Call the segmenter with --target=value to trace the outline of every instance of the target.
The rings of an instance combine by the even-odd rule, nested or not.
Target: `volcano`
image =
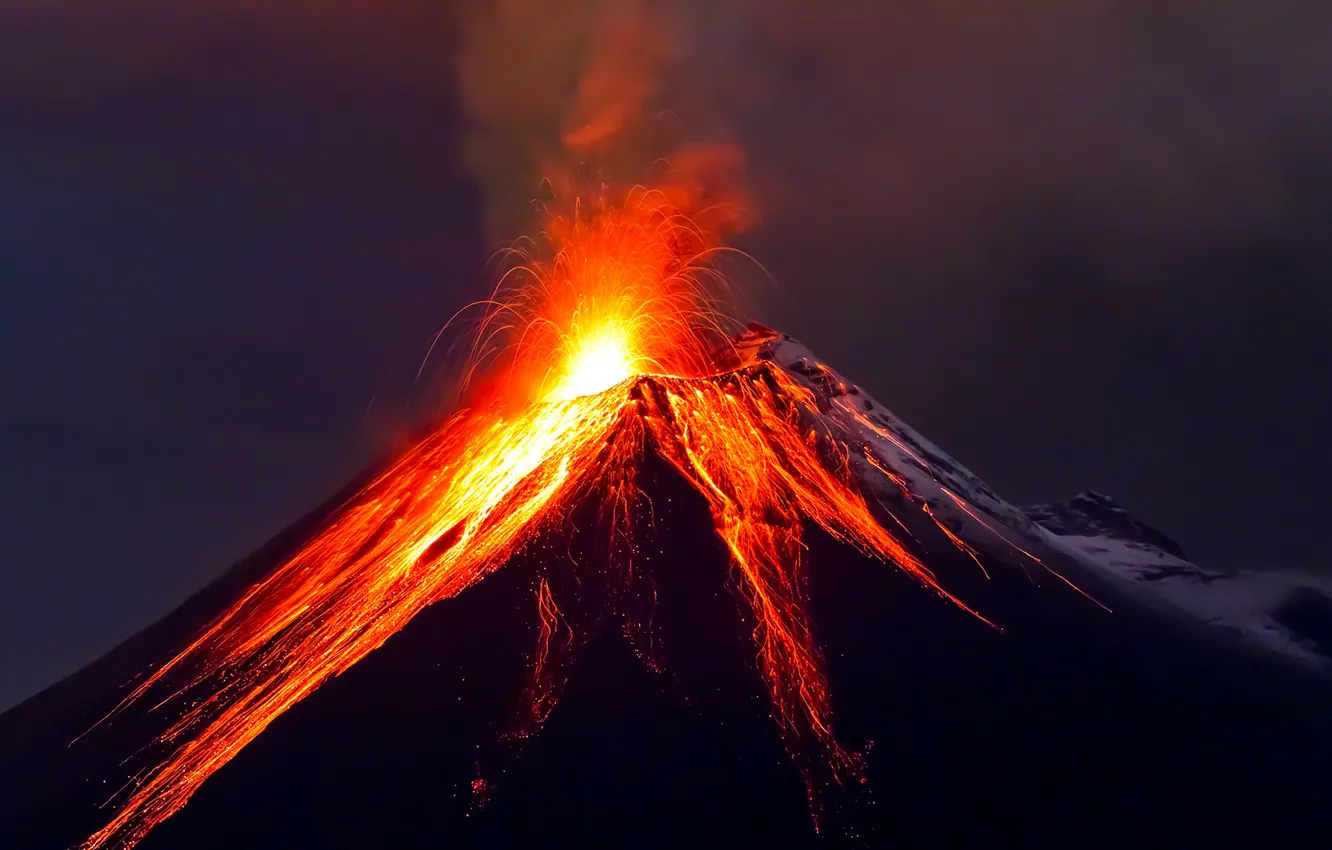
[[[320,678],[216,764],[180,761],[192,740],[228,740],[218,718],[292,679],[292,620],[264,640],[283,648],[276,668],[215,665],[222,643],[189,655],[210,633],[234,642],[238,610],[332,532],[403,459],[372,470],[163,619],[96,662],[0,717],[0,846],[57,850],[83,844],[174,763],[204,772],[179,809],[103,837],[147,848],[294,848],[540,845],[677,847],[688,841],[750,846],[1117,846],[1146,841],[1275,840],[1292,847],[1324,836],[1332,737],[1327,595],[1310,586],[1277,596],[1247,619],[1215,615],[1187,589],[1235,585],[1239,578],[1194,567],[1177,544],[1099,493],[1022,511],[791,338],[754,324],[734,341],[735,368],[688,383],[639,376],[622,385],[631,418],[595,435],[597,458],[633,446],[632,480],[597,479],[457,592],[438,594],[351,663]],[[855,535],[855,517],[805,517],[781,546],[799,553],[786,586],[776,564],[746,564],[734,528],[744,521],[779,537],[791,529],[781,510],[719,522],[720,503],[698,479],[728,490],[703,459],[683,461],[655,425],[627,433],[625,421],[670,420],[671,397],[715,391],[735,405],[767,398],[860,502],[903,543],[898,553]],[[413,569],[445,556],[466,532],[445,530],[414,558]],[[380,521],[378,538],[358,540],[348,564],[399,525]],[[802,462],[781,446],[761,462],[789,469]],[[374,619],[351,626],[359,637],[385,624]]]

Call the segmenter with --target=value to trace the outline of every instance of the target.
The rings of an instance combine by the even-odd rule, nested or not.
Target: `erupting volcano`
[[[834,736],[829,688],[805,600],[801,529],[804,520],[899,570],[976,617],[905,544],[906,526],[858,485],[852,463],[869,463],[933,519],[928,505],[862,435],[866,426],[893,440],[852,405],[821,411],[813,389],[754,353],[770,334],[757,327],[733,339],[714,298],[716,235],[687,192],[639,187],[616,205],[601,197],[553,220],[544,237],[549,253],[535,251],[488,304],[474,355],[481,390],[470,406],[446,420],[337,511],[323,530],[212,622],[199,636],[135,687],[116,711],[148,699],[161,709],[183,704],[183,714],[155,743],[166,748],[161,761],[136,779],[110,822],[87,840],[85,848],[130,847],[187,803],[196,790],[282,713],[377,648],[430,604],[463,592],[501,566],[538,533],[564,523],[580,503],[594,499],[605,520],[612,572],[633,576],[636,518],[652,511],[651,498],[637,486],[638,466],[651,453],[663,458],[707,500],[716,532],[729,549],[734,583],[753,617],[757,661],[783,741],[803,771],[814,813],[837,786],[864,781],[856,756]],[[559,601],[543,581],[538,595],[544,624],[533,679],[538,683]],[[548,715],[557,695],[548,687],[534,694],[534,718]],[[973,547],[939,522],[951,543],[975,558]],[[180,670],[189,670],[185,684],[159,692]]]
[[[629,672],[606,658],[606,623],[663,691],[720,715],[746,744],[739,765],[764,748],[747,728],[756,713],[803,783],[806,826],[833,835],[896,834],[973,844],[985,819],[1068,846],[1088,818],[1120,817],[1149,753],[1154,771],[1192,790],[1168,805],[1195,813],[1213,811],[1212,784],[1262,776],[1270,810],[1298,791],[1267,783],[1284,746],[1256,744],[1237,770],[1205,766],[1220,757],[1208,738],[1181,736],[1154,718],[1202,716],[1160,681],[1189,681],[1208,710],[1237,703],[1229,678],[1194,671],[1195,649],[1096,571],[1106,540],[1076,535],[1082,502],[1024,513],[790,338],[753,323],[741,331],[722,306],[725,287],[714,261],[732,211],[709,205],[684,181],[612,197],[605,188],[554,216],[480,310],[464,404],[330,509],[160,628],[5,716],[0,745],[8,755],[6,801],[26,814],[15,847],[70,838],[63,813],[95,793],[100,827],[81,828],[85,850],[157,844],[157,838],[278,730],[264,731],[391,653],[394,635],[416,633],[415,658],[434,659],[432,681],[449,695],[440,715],[409,726],[412,747],[471,740],[468,756],[447,744],[450,776],[473,758],[468,810],[443,833],[454,837],[473,814],[520,835],[526,817],[489,815],[521,788],[562,812],[560,786],[601,730],[643,725],[643,735],[699,746],[640,700],[629,715],[586,721],[609,697],[575,692],[590,667],[623,682]],[[788,806],[761,801],[773,770],[763,755],[734,780],[708,780],[710,755],[697,755],[663,801],[684,835],[729,828],[737,839],[791,842]],[[358,770],[354,759],[327,781],[356,788],[369,821],[357,844],[384,836],[383,806],[418,792],[422,768]],[[580,731],[556,734],[576,755],[534,757],[549,778],[520,781],[483,753],[491,740],[521,761],[558,727],[569,697],[578,703]],[[1031,781],[1092,771],[1111,792],[1099,803],[1070,783],[1046,792],[1065,818],[1029,817],[1014,769]],[[1125,552],[1186,565],[1177,546],[1098,497]],[[523,705],[515,720],[467,721],[452,711],[479,674],[495,698]],[[1312,713],[1328,698],[1323,684],[1272,679],[1245,693],[1299,693]],[[498,661],[515,635],[526,642],[526,674],[510,693]],[[1161,818],[1161,806],[1139,805],[1119,833],[1134,838]],[[767,808],[705,813],[718,788]],[[326,734],[301,757],[260,756],[268,766],[323,762]],[[698,542],[707,516],[727,570],[707,573],[708,547]],[[247,846],[292,846],[260,825],[240,839]],[[659,814],[634,827],[676,847]],[[321,799],[318,829],[351,842]],[[434,620],[441,646],[421,643],[420,620]],[[954,794],[973,817],[945,825]],[[204,847],[200,829],[170,846]],[[768,707],[745,701],[747,676]],[[723,624],[712,599],[734,597]],[[395,821],[407,847],[423,835]],[[749,642],[749,658],[734,662],[735,641]],[[1124,750],[1123,769],[1098,735]],[[887,817],[872,818],[875,800],[888,799]],[[591,842],[620,845],[614,829]],[[1196,761],[1206,781],[1180,770]],[[457,681],[441,668],[459,659]]]
[[[1332,691],[1310,667],[1332,667],[1328,594],[1312,590],[1227,619],[1187,591],[1222,578],[1189,564],[1179,546],[1098,493],[1023,511],[789,336],[740,318],[724,270],[728,239],[748,221],[736,182],[740,153],[724,144],[655,146],[660,121],[658,63],[687,56],[646,13],[672,4],[628,4],[602,23],[585,70],[564,80],[546,50],[474,33],[460,82],[477,125],[528,127],[543,86],[577,89],[560,139],[531,140],[552,196],[530,238],[516,243],[492,296],[459,312],[474,328],[456,403],[402,451],[153,626],[94,664],[0,717],[0,847],[103,850],[463,846],[681,847],[685,842],[782,848],[850,837],[861,846],[1191,846],[1324,828],[1326,763],[1332,756]],[[542,4],[487,4],[472,26],[520,19]],[[622,172],[661,175],[626,190]],[[512,86],[511,65],[533,73]]]

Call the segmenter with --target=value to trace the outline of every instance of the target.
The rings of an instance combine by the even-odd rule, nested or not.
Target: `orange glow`
[[[717,227],[701,225],[689,191],[638,188],[617,205],[600,198],[552,219],[541,250],[532,249],[489,306],[478,336],[476,360],[502,375],[497,395],[445,421],[337,512],[322,531],[217,617],[201,634],[136,688],[117,710],[159,691],[169,675],[177,688],[154,706],[171,705],[181,713],[160,739],[164,760],[135,778],[110,822],[86,841],[85,848],[130,847],[187,803],[195,791],[283,712],[365,657],[431,603],[457,595],[502,565],[533,536],[562,522],[583,499],[599,499],[620,534],[629,534],[636,469],[650,450],[659,454],[707,500],[717,533],[730,550],[735,583],[753,614],[758,669],[769,690],[778,729],[806,777],[813,807],[825,787],[863,779],[859,759],[836,741],[823,659],[806,606],[801,526],[807,519],[870,556],[895,564],[934,592],[976,614],[941,588],[933,573],[884,526],[851,478],[848,455],[861,449],[820,428],[815,395],[782,370],[763,360],[739,364],[723,343],[725,322],[710,295],[708,259],[719,243]],[[556,685],[546,665],[549,651],[575,643],[544,580],[538,588],[539,640],[532,677],[533,719],[538,726],[555,705]]]
[[[614,330],[606,330],[591,339],[586,340],[572,359],[563,380],[545,397],[546,402],[563,401],[583,396],[598,394],[629,378],[637,371],[624,336]]]

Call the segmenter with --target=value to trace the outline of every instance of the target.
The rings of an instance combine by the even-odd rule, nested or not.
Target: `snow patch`
[[[1311,628],[1301,628],[1282,612],[1301,594],[1313,593],[1327,602],[1328,625],[1332,625],[1332,584],[1294,573],[1262,572],[1222,572],[1206,570],[1145,543],[1096,536],[1060,535],[1045,529],[1048,543],[1073,557],[1121,580],[1122,587],[1151,602],[1160,602],[1179,613],[1229,631],[1247,641],[1313,666],[1332,670],[1332,647]]]

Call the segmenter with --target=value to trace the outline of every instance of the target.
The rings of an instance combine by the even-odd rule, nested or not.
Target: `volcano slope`
[[[755,660],[753,629],[706,502],[667,462],[649,456],[636,475],[654,510],[637,521],[634,576],[614,565],[596,505],[588,502],[475,587],[431,606],[366,659],[289,710],[204,784],[185,808],[147,835],[143,848],[335,848],[516,845],[677,847],[686,841],[764,846],[1121,846],[1133,842],[1252,840],[1320,844],[1332,791],[1332,689],[1319,674],[1147,607],[1057,547],[1042,546],[1041,531],[964,469],[785,337],[756,328],[741,339],[754,359],[787,371],[818,393],[820,415],[858,429],[883,466],[852,464],[860,486],[907,527],[913,549],[956,594],[1003,629],[995,630],[889,565],[869,559],[817,529],[805,528],[809,608],[826,664],[838,740],[865,754],[866,788],[818,789],[821,834],[816,835],[798,762],[784,750]],[[127,682],[171,657],[203,626],[317,530],[342,496],[301,521],[168,617],[94,664],[0,717],[0,846],[41,850],[75,846],[107,822],[104,802],[152,757],[150,742],[172,720],[142,703],[87,731],[122,699]],[[533,721],[533,656],[541,654],[545,680],[566,683],[544,723]],[[950,532],[969,545],[976,559],[948,539]]]

